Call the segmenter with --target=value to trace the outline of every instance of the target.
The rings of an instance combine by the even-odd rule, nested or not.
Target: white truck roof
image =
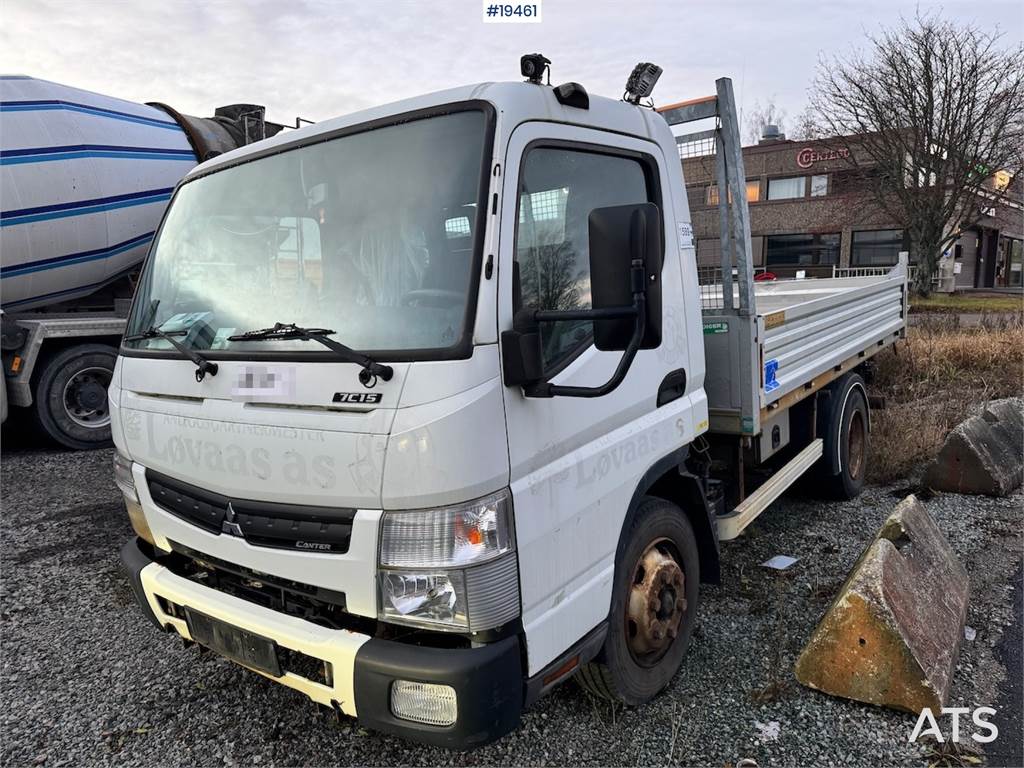
[[[484,82],[435,92],[374,107],[306,126],[226,153],[203,163],[192,170],[188,176],[204,173],[254,154],[265,154],[276,149],[283,150],[317,136],[331,133],[347,127],[370,122],[391,116],[465,101],[478,100],[489,102],[498,111],[499,133],[507,136],[521,122],[540,120],[582,125],[661,141],[667,137],[672,142],[671,132],[664,118],[652,110],[638,107],[621,101],[591,94],[589,110],[566,106],[558,102],[551,87],[523,82]]]

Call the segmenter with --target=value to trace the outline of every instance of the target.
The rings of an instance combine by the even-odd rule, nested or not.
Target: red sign
[[[799,167],[804,168],[809,168],[817,162],[841,159],[847,159],[850,155],[850,150],[847,148],[833,149],[816,149],[808,147],[800,150],[797,154],[796,161]]]

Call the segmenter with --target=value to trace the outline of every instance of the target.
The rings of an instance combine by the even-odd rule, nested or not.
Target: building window
[[[1007,239],[1008,263],[1008,272],[1005,277],[1005,284],[1009,286],[1021,286],[1024,275],[1024,247],[1024,241],[1017,239]]]
[[[810,195],[813,197],[826,195],[828,190],[828,175],[825,174],[821,175],[814,175],[810,177]]]
[[[805,193],[805,177],[795,177],[771,179],[768,180],[768,189],[767,200],[778,200],[800,198],[804,197]]]
[[[468,216],[458,216],[456,217],[445,219],[445,229],[446,237],[450,239],[467,236],[471,234],[471,226]]]
[[[851,262],[853,266],[889,266],[897,263],[899,251],[906,250],[903,229],[863,231],[853,233],[851,255]]]
[[[756,179],[746,181],[746,196],[748,203],[752,202],[756,202],[760,200],[760,181]],[[712,184],[708,187],[707,194],[707,205],[718,205],[719,201],[718,184]],[[730,196],[730,203],[732,201]]]
[[[813,266],[839,264],[840,236],[837,232],[828,234],[798,234],[766,236],[766,264],[769,268],[773,266]]]

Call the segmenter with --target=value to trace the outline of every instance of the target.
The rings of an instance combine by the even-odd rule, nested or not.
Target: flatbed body
[[[900,338],[905,332],[907,309],[905,264],[900,264],[884,276],[807,279],[755,282],[752,311],[748,314],[722,308],[722,283],[701,286],[710,431],[728,434],[757,435],[763,423],[779,411],[788,408]],[[739,304],[738,289],[734,289],[734,306]]]

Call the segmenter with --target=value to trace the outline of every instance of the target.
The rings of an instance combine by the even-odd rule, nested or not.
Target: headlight
[[[127,513],[133,529],[138,536],[155,547],[154,538],[143,511],[135,485],[132,470],[132,460],[115,450],[113,460],[114,480],[123,495]]]
[[[511,502],[506,490],[472,502],[438,509],[391,512],[384,513],[380,564],[384,566],[425,568],[459,566],[483,562],[511,551],[514,546],[510,512]]]
[[[468,630],[464,580],[462,572],[442,573],[426,573],[391,571],[381,571],[379,584],[385,617],[413,623],[449,625]]]
[[[385,621],[458,631],[476,632],[496,627],[519,615],[518,567],[515,554],[511,499],[506,490],[475,501],[436,509],[386,512],[382,520],[379,576],[380,618]]]

